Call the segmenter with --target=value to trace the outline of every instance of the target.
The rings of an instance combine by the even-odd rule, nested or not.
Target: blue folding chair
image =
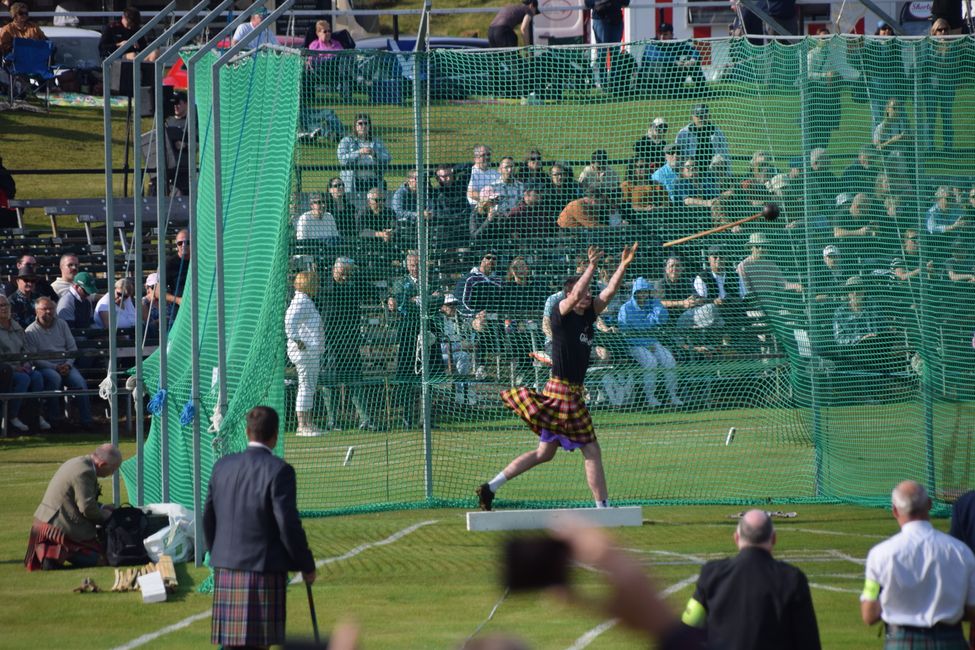
[[[49,111],[49,91],[50,83],[55,77],[51,64],[53,49],[51,41],[20,38],[14,38],[12,51],[3,60],[4,68],[9,75],[10,103],[14,106],[14,90],[16,83],[16,77],[25,77],[36,82],[38,86],[37,91],[42,87],[46,90],[46,106]]]

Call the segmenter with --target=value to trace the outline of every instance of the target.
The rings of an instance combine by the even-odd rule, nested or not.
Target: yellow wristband
[[[707,614],[704,606],[692,597],[687,603],[681,619],[684,624],[693,627],[703,627]]]
[[[874,601],[878,600],[881,587],[879,583],[868,578],[865,581],[863,590],[860,597],[860,601]]]

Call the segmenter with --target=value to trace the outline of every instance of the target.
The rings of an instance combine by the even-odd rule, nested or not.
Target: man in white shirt
[[[493,184],[501,179],[500,172],[491,168],[491,148],[485,145],[476,145],[473,151],[474,163],[471,169],[471,175],[467,190],[468,203],[473,206],[477,205],[480,199],[480,193],[483,188]]]
[[[892,512],[902,531],[871,549],[867,558],[864,590],[860,597],[862,619],[867,626],[882,620],[886,626],[885,648],[933,647],[942,650],[966,650],[968,646],[961,628],[962,618],[975,619],[975,555],[964,543],[933,528],[929,520],[931,501],[923,486],[913,481],[903,481],[892,491]]]
[[[340,237],[337,225],[332,214],[323,209],[323,201],[321,195],[316,193],[310,196],[310,210],[300,215],[295,223],[296,237],[297,241],[310,240],[323,240],[329,244],[336,244]]]
[[[231,42],[231,46],[235,45],[249,34],[256,29],[263,19],[267,17],[269,11],[264,7],[259,7],[251,16],[249,21],[238,26],[234,33]],[[248,45],[249,48],[255,49],[264,44],[277,44],[276,39],[273,33],[273,26],[270,26],[264,30],[253,40]]]

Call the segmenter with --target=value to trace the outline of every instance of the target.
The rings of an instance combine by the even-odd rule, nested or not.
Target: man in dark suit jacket
[[[969,491],[958,498],[953,507],[949,534],[962,541],[975,551],[975,491]],[[975,650],[975,622],[970,622],[969,647]]]
[[[315,563],[300,520],[296,504],[296,479],[294,469],[272,452],[278,440],[279,416],[271,407],[258,406],[248,411],[246,428],[249,441],[247,451],[221,458],[212,470],[204,514],[204,532],[214,574],[214,594],[211,642],[226,647],[264,647],[285,642],[285,626],[287,571],[300,570],[306,583],[311,585],[316,577]]]
[[[707,627],[708,648],[751,650],[763,648],[817,649],[821,647],[816,619],[807,578],[797,567],[773,559],[771,551],[775,541],[775,533],[769,514],[760,510],[750,510],[740,520],[733,538],[740,551],[736,557],[709,562],[702,567],[694,595],[688,602],[682,619],[685,624],[697,627]]]

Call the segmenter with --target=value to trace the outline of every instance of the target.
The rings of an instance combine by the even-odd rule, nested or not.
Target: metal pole
[[[114,281],[115,266],[114,249],[114,204],[111,108],[111,65],[119,60],[137,44],[140,39],[174,10],[177,3],[173,0],[155,17],[144,25],[129,39],[103,61],[103,107],[106,244],[106,270],[109,280]],[[144,504],[144,476],[142,412],[141,399],[136,401],[135,415],[136,419],[137,464],[136,477],[136,505]],[[109,301],[109,372],[114,383],[117,364],[117,338],[116,327],[117,317],[114,301]],[[110,397],[111,426],[111,442],[118,445],[118,427],[117,416],[118,408],[117,393],[114,389]],[[135,348],[136,379],[138,391],[142,384],[142,356],[141,339],[136,335]],[[136,259],[136,270],[141,272],[141,222],[137,219],[135,223]],[[120,487],[118,472],[113,475],[113,500],[117,506],[120,501]],[[138,201],[134,199],[134,204],[138,206]]]
[[[429,277],[427,235],[427,201],[428,179],[426,171],[422,111],[424,105],[422,91],[429,84],[425,73],[428,61],[426,37],[427,36],[430,4],[429,0],[423,6],[413,57],[413,121],[415,149],[415,165],[418,178],[423,180],[417,183],[417,243],[419,267],[420,324],[421,386],[421,398],[423,422],[425,495],[428,501],[433,498],[431,411],[430,397],[428,328],[429,320]]]
[[[254,29],[222,55],[212,67],[212,96],[214,171],[214,245],[216,273],[218,354],[218,408],[221,416],[226,416],[228,404],[226,354],[225,309],[225,287],[223,263],[223,210],[222,185],[221,132],[219,74],[222,67],[232,60],[294,4],[295,0],[286,0],[282,5],[269,14]]]
[[[191,334],[192,343],[191,386],[191,398],[194,405],[194,416],[192,426],[194,445],[194,507],[196,513],[203,513],[202,489],[201,425],[200,373],[199,288],[199,254],[191,254],[190,266]],[[249,17],[257,6],[253,5],[228,24],[213,38],[192,55],[186,63],[188,112],[187,117],[187,137],[189,148],[189,181],[190,191],[188,204],[190,234],[197,232],[197,216],[196,207],[198,174],[196,165],[198,132],[195,91],[196,74],[195,69],[198,62]],[[197,515],[194,519],[195,537],[195,566],[202,566],[205,549],[202,517]],[[208,26],[222,10],[218,8],[204,19],[203,23]]]
[[[162,69],[161,61],[154,66],[154,85],[156,89],[154,100],[154,118],[156,138],[156,183],[158,284],[159,292],[165,303],[164,289],[167,285],[166,270],[166,204],[167,175],[165,150],[163,146],[165,113],[163,107],[162,86],[158,77]],[[161,501],[170,502],[169,449],[168,421],[169,403],[168,397],[163,402],[160,414],[161,474]],[[141,65],[151,52],[164,46],[171,37],[183,30],[208,3],[204,0],[176,22],[135,57],[134,70],[139,69],[141,77]],[[161,304],[161,308],[158,346],[159,360],[159,390],[168,390],[168,359],[167,348],[168,342],[169,308],[168,304]],[[135,192],[134,217],[137,223],[141,223],[142,213],[142,191]],[[137,262],[137,275],[141,278],[141,264]],[[141,185],[142,174],[140,164],[140,172],[137,176]],[[162,314],[167,313],[164,326]],[[140,320],[137,315],[137,331]],[[137,237],[140,247],[142,239]],[[137,157],[136,162],[140,163],[141,159]]]

